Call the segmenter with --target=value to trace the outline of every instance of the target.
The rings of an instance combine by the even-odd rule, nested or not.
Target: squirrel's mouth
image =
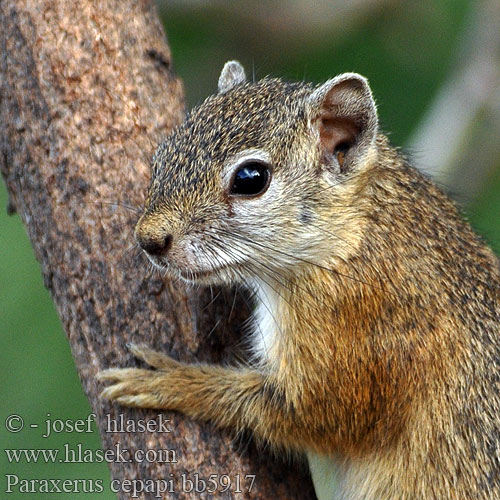
[[[193,284],[200,284],[205,285],[210,284],[221,284],[224,280],[222,277],[225,271],[232,267],[231,264],[220,265],[211,269],[195,270],[183,267],[180,267],[174,263],[163,259],[148,255],[148,257],[152,264],[164,272],[183,281]]]
[[[228,266],[219,266],[215,268],[200,271],[196,271],[183,269],[176,269],[179,276],[184,280],[193,283],[203,283],[217,281],[219,281],[213,278],[217,278]]]

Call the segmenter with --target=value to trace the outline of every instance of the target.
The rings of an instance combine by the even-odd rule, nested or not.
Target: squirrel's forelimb
[[[313,429],[308,428],[294,402],[289,400],[290,396],[286,391],[286,387],[278,386],[276,381],[254,369],[228,368],[216,365],[180,363],[167,356],[145,347],[132,345],[131,350],[135,355],[158,369],[154,370],[135,368],[112,368],[98,373],[98,380],[113,383],[102,391],[101,397],[126,406],[170,410],[176,410],[196,419],[215,422],[219,427],[241,430],[251,430],[258,439],[264,439],[271,442],[276,446],[304,445]]]

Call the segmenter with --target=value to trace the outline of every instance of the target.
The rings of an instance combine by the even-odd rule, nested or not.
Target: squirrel
[[[379,130],[376,105],[366,78],[347,72],[316,86],[305,82],[291,83],[268,77],[255,82],[247,82],[242,65],[230,60],[221,71],[217,93],[194,109],[158,148],[152,160],[152,177],[144,212],[136,225],[135,237],[151,261],[172,276],[197,284],[241,284],[256,292],[252,351],[246,364],[234,367],[182,363],[142,345],[131,345],[132,353],[155,369],[113,368],[100,372],[99,379],[108,383],[101,396],[127,406],[173,410],[238,431],[246,429],[275,449],[306,455],[318,499],[457,499],[500,499],[500,261],[462,218],[454,203],[432,182],[414,169]]]

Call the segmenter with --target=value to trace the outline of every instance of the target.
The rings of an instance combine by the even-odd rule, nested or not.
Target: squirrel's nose
[[[168,234],[164,235],[150,234],[145,234],[137,233],[136,236],[139,244],[143,250],[149,254],[154,256],[158,256],[165,255],[171,247],[172,243],[172,235]]]

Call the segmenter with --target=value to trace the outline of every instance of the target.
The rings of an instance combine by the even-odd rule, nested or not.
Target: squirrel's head
[[[136,238],[152,262],[187,280],[203,283],[234,282],[259,277],[270,282],[310,262],[320,264],[334,255],[345,256],[349,245],[343,236],[351,214],[355,219],[356,209],[352,202],[356,175],[374,155],[377,130],[376,108],[367,81],[359,75],[352,73],[342,74],[317,87],[302,83],[288,83],[275,79],[266,79],[253,83],[246,81],[244,70],[238,62],[232,60],[224,66],[219,81],[219,92],[194,109],[158,149],[153,159],[151,183],[145,210],[136,227]]]

